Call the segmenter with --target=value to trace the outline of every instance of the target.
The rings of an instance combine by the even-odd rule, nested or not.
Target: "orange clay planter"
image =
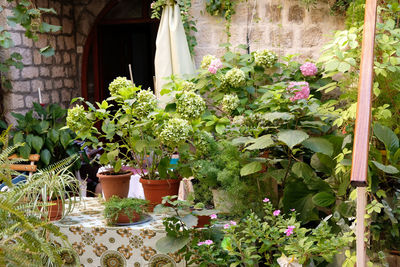
[[[124,173],[120,174],[114,174],[110,171],[107,171],[99,173],[98,172],[97,177],[99,178],[102,188],[105,199],[107,200],[113,196],[113,195],[118,196],[121,198],[125,198],[128,196],[129,190],[129,186],[132,173],[131,171],[125,171]]]
[[[179,186],[181,179],[154,180],[144,179],[140,178],[140,182],[143,187],[145,199],[150,201],[149,210],[152,211],[155,206],[162,203],[162,198],[166,196],[178,195]]]

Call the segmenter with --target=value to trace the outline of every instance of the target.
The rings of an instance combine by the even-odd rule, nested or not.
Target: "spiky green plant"
[[[59,228],[44,219],[47,214],[41,212],[37,207],[37,203],[30,201],[30,197],[35,193],[42,192],[41,190],[46,187],[49,189],[47,180],[52,174],[64,174],[74,159],[70,158],[63,161],[44,171],[40,171],[25,183],[16,186],[11,183],[11,176],[9,176],[12,172],[9,168],[10,163],[8,156],[14,151],[15,146],[9,148],[5,147],[0,154],[0,164],[1,168],[0,177],[0,182],[6,182],[10,190],[0,193],[0,266],[63,266],[63,260],[61,256],[61,252],[70,247],[66,237],[59,230]],[[61,244],[56,245],[51,239],[56,237]],[[62,184],[67,185],[69,180],[64,179]],[[0,140],[6,140],[4,134],[0,136]],[[52,176],[55,180],[56,176]]]

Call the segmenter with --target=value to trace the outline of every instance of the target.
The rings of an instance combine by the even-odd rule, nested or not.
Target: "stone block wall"
[[[52,103],[59,103],[67,107],[72,97],[80,96],[79,85],[77,81],[78,76],[77,65],[77,58],[75,34],[75,22],[72,1],[42,0],[37,0],[36,3],[38,7],[53,7],[56,11],[58,15],[47,15],[43,16],[43,21],[56,25],[62,25],[62,30],[56,33],[44,34],[40,34],[37,43],[25,37],[23,28],[19,27],[8,29],[11,32],[15,47],[5,52],[9,54],[16,52],[20,53],[23,57],[24,68],[20,70],[13,68],[8,74],[12,84],[12,89],[3,96],[3,101],[8,112],[7,120],[13,124],[14,120],[9,113],[10,111],[24,113],[33,107],[33,102],[39,102],[38,95],[38,88],[41,88],[42,96],[42,100],[45,104]],[[47,58],[39,54],[39,49],[45,47],[50,44],[55,50],[55,55]],[[7,6],[6,15],[11,15],[11,6]],[[3,16],[1,23],[5,20]]]
[[[230,41],[234,47],[240,44],[250,44],[250,51],[254,51],[260,49],[269,49],[275,52],[280,56],[291,54],[301,54],[298,58],[301,62],[308,58],[317,59],[320,54],[320,49],[332,36],[332,31],[344,28],[344,18],[331,15],[328,3],[319,0],[317,6],[308,10],[299,1],[293,0],[249,0],[239,2],[236,8],[236,13],[232,18],[231,32],[232,36]],[[207,54],[212,54],[220,56],[225,52],[225,48],[217,47],[221,43],[226,43],[225,22],[222,18],[211,16],[206,13],[204,0],[193,0],[192,14],[197,20],[197,27],[198,31],[196,34],[198,45],[195,49],[196,54],[195,59],[196,65],[199,66],[202,57]]]

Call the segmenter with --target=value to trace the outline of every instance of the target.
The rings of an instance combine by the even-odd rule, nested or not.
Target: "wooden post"
[[[133,86],[135,86],[133,78],[132,67],[131,69],[131,64],[128,65],[130,74],[131,81]]]
[[[357,267],[365,267],[367,262],[366,257],[366,247],[364,239],[365,235],[365,224],[364,219],[367,200],[366,194],[368,162],[369,142],[369,138],[371,119],[371,103],[373,79],[374,48],[376,21],[377,0],[366,0],[363,34],[359,84],[358,85],[358,96],[353,153],[352,159],[351,182],[353,186],[357,186],[357,224],[356,222]]]

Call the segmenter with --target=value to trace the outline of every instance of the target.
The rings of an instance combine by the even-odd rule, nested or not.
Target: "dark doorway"
[[[119,76],[130,78],[128,65],[131,64],[132,68],[134,81],[137,86],[141,85],[145,89],[149,88],[153,89],[155,43],[158,27],[158,21],[150,18],[150,6],[151,0],[111,0],[100,13],[95,22],[85,44],[82,60],[82,96],[91,102],[100,101],[109,96],[108,87],[109,83],[115,78]]]
[[[100,77],[101,95],[105,98],[109,96],[108,87],[109,83],[118,76],[130,77],[128,66],[130,63],[132,67],[133,78],[136,85],[140,85],[144,88],[153,88],[154,65],[155,45],[157,30],[157,25],[150,23],[136,23],[138,24],[114,25],[103,25],[99,26],[98,34],[99,50]]]

